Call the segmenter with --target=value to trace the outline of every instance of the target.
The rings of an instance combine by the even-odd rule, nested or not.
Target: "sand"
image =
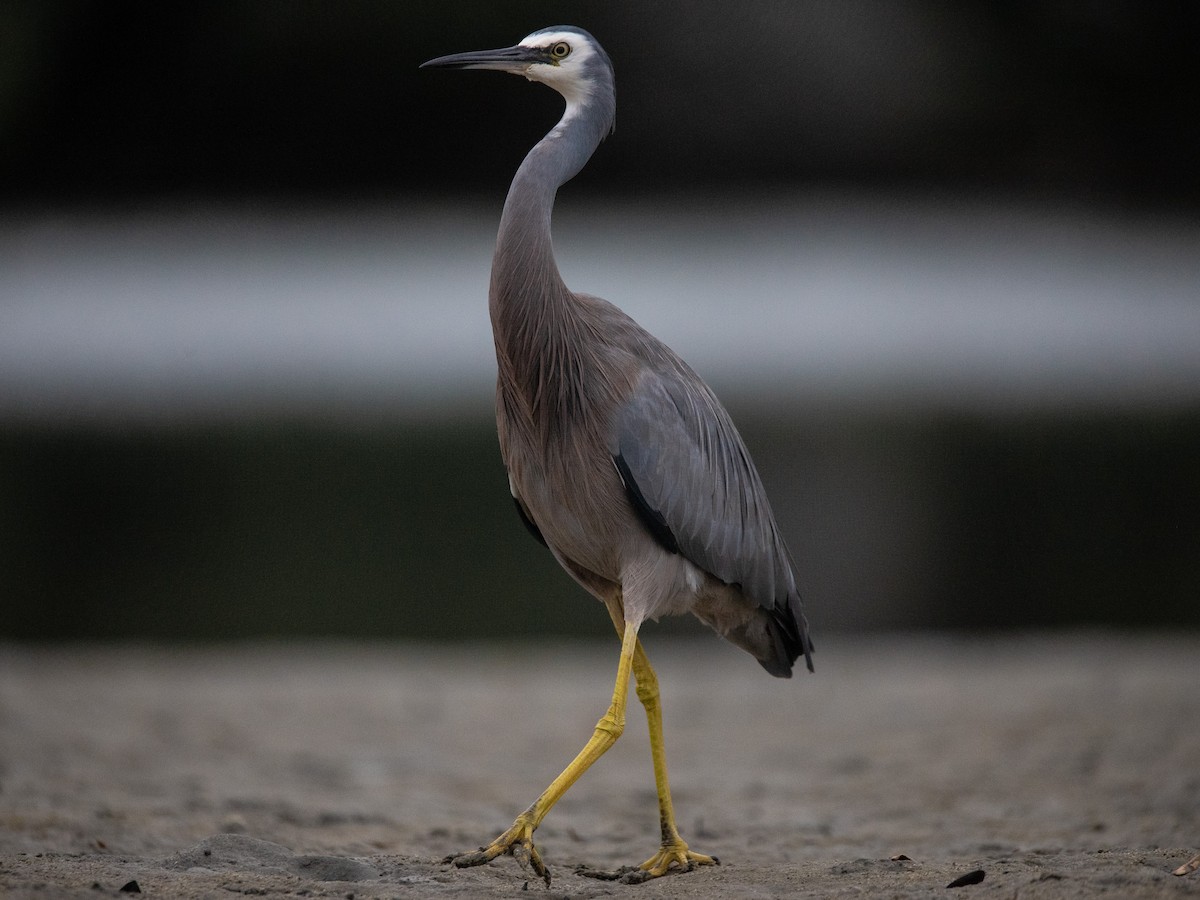
[[[1200,652],[1193,636],[1037,635],[971,640],[918,635],[827,639],[818,646],[817,675],[772,680],[748,657],[714,639],[676,640],[649,626],[643,637],[663,683],[668,755],[682,830],[694,849],[719,856],[722,864],[635,885],[586,877],[578,869],[615,870],[648,857],[657,843],[657,818],[644,722],[635,701],[624,738],[556,806],[536,836],[554,878],[550,889],[509,857],[475,869],[456,869],[441,858],[483,844],[511,822],[580,747],[609,701],[617,644],[550,645],[254,644],[212,647],[0,645],[0,894],[39,897],[155,896],[456,897],[1122,897],[1200,896],[1200,873],[1172,875],[1200,849]],[[982,882],[947,890],[950,881],[981,869]]]

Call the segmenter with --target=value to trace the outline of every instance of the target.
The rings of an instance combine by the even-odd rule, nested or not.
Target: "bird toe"
[[[487,864],[500,855],[512,855],[524,868],[528,868],[545,881],[548,888],[551,883],[551,876],[532,840],[533,826],[523,818],[519,818],[511,827],[486,846],[476,850],[448,856],[442,861],[453,864],[460,869]]]
[[[660,877],[671,872],[688,872],[699,866],[719,865],[719,860],[715,857],[691,851],[685,842],[681,841],[663,845],[654,856],[642,863],[639,869],[646,873],[647,878]]]

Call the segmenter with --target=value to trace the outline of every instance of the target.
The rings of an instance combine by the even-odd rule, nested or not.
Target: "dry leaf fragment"
[[[955,879],[946,886],[948,888],[954,888],[982,883],[985,877],[985,871],[981,869],[977,869],[964,874]]]
[[[1200,869],[1200,852],[1185,863],[1174,870],[1172,874],[1178,876],[1185,876]]]

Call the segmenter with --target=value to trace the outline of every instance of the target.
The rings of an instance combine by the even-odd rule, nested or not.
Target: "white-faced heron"
[[[423,63],[427,67],[496,69],[554,87],[567,101],[562,119],[527,155],[513,179],[501,219],[491,274],[489,306],[498,364],[496,405],[499,442],[512,493],[523,520],[569,574],[605,606],[623,641],[611,704],[580,753],[508,830],[478,851],[452,857],[458,866],[479,865],[507,852],[528,863],[549,884],[550,876],[533,843],[533,833],[553,805],[623,732],[630,674],[647,715],[661,822],[661,848],[639,867],[650,877],[717,861],[691,850],[679,834],[668,785],[657,680],[637,635],[644,620],[688,611],[755,657],[770,674],[786,678],[802,654],[811,672],[811,645],[791,560],[750,455],[725,409],[707,385],[681,358],[610,303],[566,288],[551,250],[551,215],[557,189],[581,170],[615,122],[615,87],[611,60],[591,35],[576,27],[558,26],[535,32],[511,48],[448,55]]]

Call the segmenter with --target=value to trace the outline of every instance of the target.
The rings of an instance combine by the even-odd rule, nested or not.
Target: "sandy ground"
[[[723,865],[634,885],[585,877],[576,868],[613,869],[648,857],[658,837],[645,727],[635,701],[624,738],[560,803],[537,834],[554,879],[549,891],[510,857],[467,871],[439,862],[448,853],[477,847],[511,822],[578,749],[608,702],[617,646],[253,645],[198,649],[122,646],[51,648],[0,646],[0,892],[8,896],[122,896],[122,886],[156,897],[302,896],[311,897],[942,897],[953,878],[983,869],[984,881],[948,892],[953,896],[1021,898],[1200,896],[1200,874],[1171,875],[1200,849],[1200,655],[1193,637],[1041,636],[975,641],[916,636],[827,640],[819,646],[818,675],[779,682],[717,639],[670,641],[650,628],[645,637],[663,682],[669,759],[683,831],[695,849],[719,856]]]

